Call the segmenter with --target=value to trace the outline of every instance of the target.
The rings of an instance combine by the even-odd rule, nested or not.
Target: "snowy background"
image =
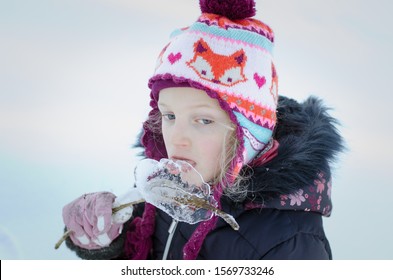
[[[131,147],[148,111],[148,96],[147,81],[153,71],[156,57],[167,41],[173,29],[191,24],[200,13],[197,0],[136,1],[126,0],[35,0],[1,0],[0,5],[0,259],[72,259],[76,258],[64,245],[58,250],[54,250],[54,245],[62,234],[63,226],[61,212],[62,206],[86,192],[108,190],[120,195],[133,185],[133,169],[137,160],[136,153]],[[334,209],[331,218],[324,219],[327,233],[336,259],[393,259],[393,225],[392,210],[393,188],[391,180],[393,134],[391,122],[393,57],[392,4],[387,0],[368,1],[362,0],[325,1],[321,0],[257,0],[257,17],[270,25],[276,33],[276,46],[275,53],[280,93],[302,101],[311,93],[320,97],[333,109],[332,115],[340,119],[342,125],[340,129],[347,142],[348,150],[334,167]]]

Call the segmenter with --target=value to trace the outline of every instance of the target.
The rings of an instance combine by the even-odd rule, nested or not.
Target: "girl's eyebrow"
[[[217,109],[212,106],[207,104],[197,104],[190,107],[195,109],[200,108],[204,108],[213,109]]]

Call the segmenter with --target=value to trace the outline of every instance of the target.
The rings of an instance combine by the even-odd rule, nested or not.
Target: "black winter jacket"
[[[223,196],[221,203],[223,210],[233,216],[241,227],[238,231],[234,230],[220,218],[215,228],[206,236],[197,259],[332,259],[332,253],[323,228],[322,216],[329,216],[331,212],[331,202],[330,198],[331,186],[330,164],[343,148],[343,142],[336,128],[337,121],[327,114],[327,110],[318,99],[311,97],[301,104],[291,99],[280,97],[277,112],[278,122],[274,137],[279,142],[278,155],[266,164],[256,168],[243,168],[243,175],[251,175],[248,184],[248,195],[244,203],[234,202]],[[89,259],[123,258],[124,241],[128,228],[126,224],[122,235],[108,247],[100,250],[86,250],[75,246],[69,238],[66,244],[82,258]],[[172,218],[157,208],[155,223],[155,231],[153,235],[153,248],[150,259],[162,259],[167,241]],[[184,246],[197,226],[179,222],[176,226],[167,259],[182,259]],[[139,205],[138,213],[144,205]]]
[[[331,259],[332,255],[328,241],[323,230],[322,219],[321,215],[316,213],[289,211],[285,210],[269,209],[260,210],[256,209],[240,212],[235,217],[241,228],[236,232],[227,224],[224,221],[220,220],[217,226],[206,238],[197,259],[242,259],[246,260],[259,259]],[[156,232],[154,236],[154,259],[162,259],[171,219],[166,213],[159,210],[156,225]],[[182,259],[183,254],[182,249],[189,238],[197,226],[183,223],[179,223],[175,232],[169,252],[168,259]]]

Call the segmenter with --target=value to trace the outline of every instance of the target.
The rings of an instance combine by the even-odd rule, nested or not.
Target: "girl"
[[[102,192],[84,195],[64,207],[63,216],[67,230],[73,232],[65,243],[83,259],[332,259],[332,254],[323,227],[322,216],[329,216],[331,212],[331,177],[329,164],[342,148],[342,140],[335,127],[335,120],[328,115],[320,100],[312,97],[300,104],[293,100],[277,95],[278,80],[271,53],[274,40],[273,31],[265,24],[251,17],[255,15],[254,1],[248,0],[226,1],[200,0],[202,15],[190,26],[174,32],[169,43],[159,55],[154,75],[149,82],[151,93],[151,111],[144,125],[139,144],[144,150],[145,157],[156,160],[166,158],[185,161],[194,167],[212,187],[212,196],[218,203],[217,207],[232,215],[241,227],[236,231],[218,216],[195,224],[174,221],[168,214],[148,203],[139,204],[121,219],[112,219],[112,208],[115,197],[112,193]]]

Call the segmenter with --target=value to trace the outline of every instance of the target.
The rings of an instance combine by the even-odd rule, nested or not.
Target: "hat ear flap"
[[[143,133],[141,137],[141,142],[145,149],[145,154],[147,158],[150,158],[158,161],[163,158],[167,158],[166,148],[161,130],[161,120],[160,113],[158,109],[154,109],[150,111],[148,119],[143,123]]]

